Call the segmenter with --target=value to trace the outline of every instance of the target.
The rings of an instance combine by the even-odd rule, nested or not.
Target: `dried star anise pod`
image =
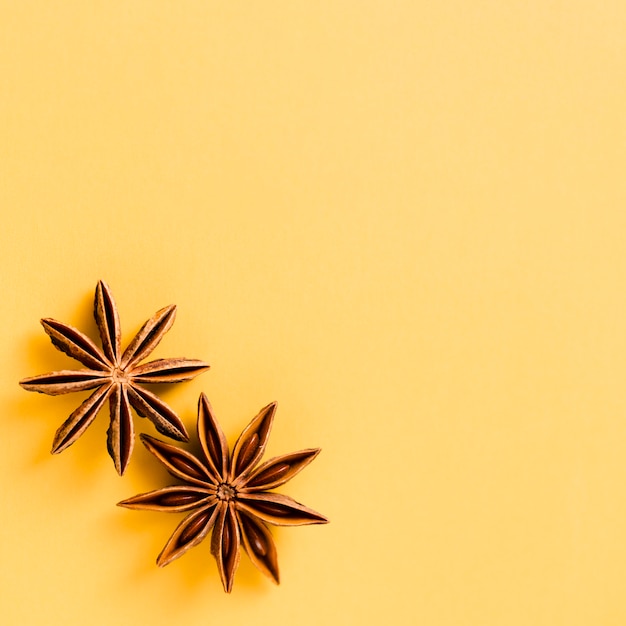
[[[241,543],[256,567],[278,584],[279,578],[276,549],[267,524],[291,526],[327,523],[327,518],[287,496],[269,491],[291,479],[318,455],[320,449],[308,449],[274,458],[257,467],[265,449],[277,404],[266,405],[243,431],[230,455],[224,434],[214,416],[208,399],[202,394],[199,401],[197,430],[204,458],[199,459],[183,449],[143,434],[141,438],[147,448],[173,476],[183,480],[186,484],[166,487],[124,500],[117,505],[133,509],[178,512],[192,511],[177,527],[157,559],[158,566],[165,566],[202,541],[212,530],[211,551],[216,560],[224,589],[229,594],[240,558]]]
[[[103,348],[98,348],[92,340],[75,328],[55,320],[47,318],[40,320],[53,345],[90,369],[57,371],[21,380],[20,384],[24,389],[52,395],[95,389],[93,393],[76,409],[56,432],[52,449],[53,454],[63,451],[77,440],[92,422],[108,398],[110,409],[110,422],[107,446],[118,473],[123,474],[129,461],[134,443],[134,430],[130,406],[134,408],[139,416],[149,418],[162,434],[181,441],[188,441],[188,435],[183,423],[173,410],[155,395],[141,385],[147,384],[179,382],[189,380],[210,367],[204,361],[181,358],[159,359],[139,365],[156,347],[174,322],[176,311],[175,304],[161,309],[144,324],[122,354],[121,347],[121,330],[118,312],[110,288],[101,280],[95,291],[94,314]]]

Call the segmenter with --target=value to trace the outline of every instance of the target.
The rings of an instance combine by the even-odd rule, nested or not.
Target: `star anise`
[[[178,512],[192,511],[177,527],[157,559],[158,566],[165,566],[202,541],[212,530],[211,551],[216,559],[224,590],[231,592],[235,572],[239,563],[241,543],[256,567],[278,584],[279,578],[276,548],[267,524],[291,526],[328,523],[325,517],[287,496],[269,491],[291,479],[318,455],[320,449],[309,449],[276,457],[257,466],[265,450],[277,404],[270,404],[261,410],[240,435],[231,454],[222,431],[214,416],[208,399],[202,394],[199,401],[197,430],[204,458],[199,459],[181,448],[142,434],[141,439],[147,448],[173,476],[183,480],[186,484],[166,487],[127,499],[117,504],[132,509]]]
[[[183,423],[173,410],[155,395],[141,385],[147,384],[179,382],[189,380],[210,367],[204,361],[181,358],[159,359],[139,365],[156,347],[174,322],[176,311],[175,304],[161,309],[144,324],[122,354],[121,347],[121,330],[118,312],[110,288],[101,280],[95,290],[94,315],[103,347],[99,349],[91,339],[73,327],[49,318],[40,320],[55,347],[82,363],[87,369],[57,371],[25,379],[19,382],[24,389],[52,395],[95,389],[93,393],[75,410],[57,431],[53,442],[52,453],[59,453],[75,442],[93,421],[107,399],[110,407],[110,422],[107,446],[118,473],[122,476],[128,464],[134,444],[134,430],[130,406],[134,408],[139,416],[149,418],[162,434],[181,441],[188,441],[188,435]]]

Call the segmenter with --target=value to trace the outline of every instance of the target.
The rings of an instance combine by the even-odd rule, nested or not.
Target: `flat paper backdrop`
[[[3,624],[253,624],[257,626],[376,624],[447,626],[622,626],[626,621],[626,251],[626,47],[626,5],[622,2],[372,1],[164,2],[0,2],[0,152],[1,418],[0,618]],[[193,429],[198,394],[206,391],[231,442],[256,411],[273,399],[280,403],[268,455],[321,446],[322,455],[283,490],[331,518],[328,526],[279,529],[275,532],[283,583],[277,589],[243,557],[231,597],[223,593],[207,541],[161,571],[153,562],[181,516],[127,511],[114,506],[122,498],[174,482],[138,444],[125,478],[118,478],[105,449],[106,411],[74,446],[56,458],[48,454],[54,432],[81,398],[32,395],[18,388],[19,378],[76,365],[52,347],[37,321],[48,315],[93,333],[92,292],[99,278],[109,281],[120,309],[125,342],[157,308],[176,302],[179,318],[154,355],[205,358],[213,369],[191,383],[164,391],[164,397]],[[155,434],[143,419],[137,430]]]

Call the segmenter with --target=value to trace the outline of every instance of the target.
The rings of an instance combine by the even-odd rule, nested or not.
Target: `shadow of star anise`
[[[214,416],[208,399],[202,394],[199,401],[197,430],[204,458],[199,459],[181,448],[142,434],[142,442],[173,476],[183,480],[187,484],[166,487],[124,500],[117,505],[132,509],[174,512],[192,511],[177,527],[157,559],[158,566],[167,565],[203,540],[212,531],[211,550],[216,560],[224,590],[230,593],[240,557],[241,544],[256,567],[278,584],[279,576],[276,548],[267,524],[291,526],[327,523],[327,518],[285,495],[269,492],[295,476],[318,455],[320,449],[308,449],[274,458],[257,467],[265,449],[277,404],[266,405],[243,431],[230,454],[224,435]]]
[[[181,420],[171,408],[142,385],[146,384],[179,382],[189,380],[210,367],[204,361],[181,358],[159,359],[139,365],[155,348],[172,325],[176,314],[175,304],[159,310],[144,324],[122,354],[121,347],[121,330],[118,312],[108,285],[100,280],[95,291],[94,314],[103,348],[99,349],[91,339],[73,327],[49,318],[40,320],[55,347],[82,363],[90,369],[57,371],[21,380],[20,384],[24,389],[52,395],[95,389],[93,393],[75,410],[56,432],[52,449],[53,454],[63,451],[77,440],[92,422],[106,401],[109,400],[110,412],[107,446],[118,473],[123,474],[131,456],[134,443],[134,429],[130,406],[141,416],[151,420],[160,433],[180,441],[188,441],[188,435]]]

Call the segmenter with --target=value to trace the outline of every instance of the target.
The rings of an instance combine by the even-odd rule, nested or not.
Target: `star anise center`
[[[125,370],[118,367],[116,367],[111,370],[111,376],[112,382],[117,383],[129,383],[129,378]]]
[[[225,482],[218,485],[216,495],[219,500],[226,501],[234,500],[237,495],[237,491],[233,486]]]

